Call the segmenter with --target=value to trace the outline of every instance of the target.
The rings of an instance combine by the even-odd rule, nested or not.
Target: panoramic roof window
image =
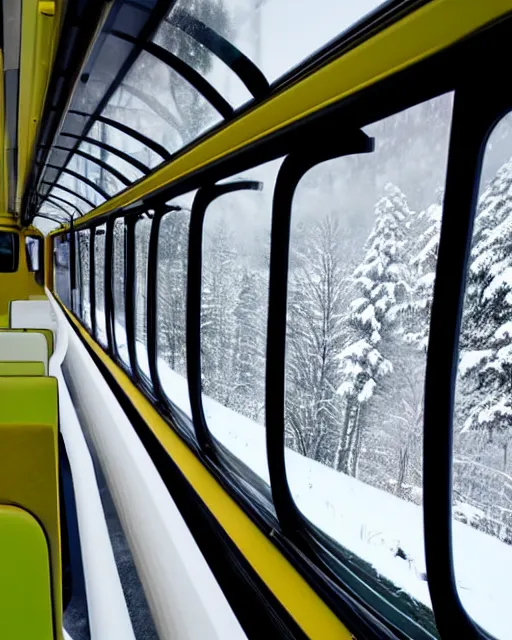
[[[188,15],[204,24],[228,41],[254,63],[265,75],[268,81],[272,82],[300,63],[331,40],[336,37],[384,3],[377,0],[360,0],[356,2],[345,2],[338,0],[317,0],[312,11],[311,3],[301,0],[294,1],[292,10],[289,0],[256,0],[250,3],[239,0],[211,0],[207,2],[191,2],[187,0],[179,0],[174,6],[168,17],[171,22],[177,13]],[[215,73],[220,80],[222,72],[219,68]]]
[[[124,153],[149,168],[153,168],[162,162],[162,156],[153,151],[139,140],[110,125],[97,121],[92,127],[88,133],[87,137],[98,141]],[[141,116],[129,95],[123,97],[123,91],[121,87],[114,95],[105,113],[108,117],[121,123],[127,124],[136,131],[141,131]]]
[[[4,273],[9,272],[14,272],[17,270],[18,262],[18,253],[17,249],[18,243],[18,236],[12,232],[0,231],[0,272]]]
[[[154,42],[172,53],[204,77],[233,107],[237,107],[250,100],[253,96],[244,83],[227,63],[217,55],[223,51],[215,51],[215,44],[222,49],[232,46],[218,35],[217,41],[210,42],[210,48],[202,44],[201,40],[207,42],[212,39],[212,31],[201,29],[202,24],[198,22],[188,14],[184,12],[174,11],[161,24],[154,38]],[[227,59],[233,67],[241,53],[235,50],[229,52],[231,60]]]
[[[169,66],[148,52],[143,52],[123,81],[117,93],[119,104],[115,118],[139,131],[162,146],[171,153],[180,149],[222,118],[197,89]]]

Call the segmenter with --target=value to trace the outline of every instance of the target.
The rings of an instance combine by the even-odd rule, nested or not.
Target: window
[[[167,18],[173,22],[180,13],[185,20],[196,19],[233,44],[260,68],[271,83],[359,20],[383,3],[376,0],[361,0],[357,2],[335,2],[331,0],[320,0],[313,8],[303,0],[294,4],[294,10],[290,12],[290,3],[286,0],[279,0],[244,3],[233,0],[222,2],[189,3],[185,0],[178,0]],[[227,75],[220,65],[209,73],[225,81],[226,91],[231,99]],[[192,47],[189,55],[194,56]],[[237,93],[233,100],[237,102]],[[210,70],[206,67],[203,72]]]
[[[40,254],[42,239],[38,236],[25,236],[25,245],[26,253],[27,267],[30,272],[38,272],[41,268],[41,258]]]
[[[180,149],[222,118],[196,89],[179,74],[148,52],[143,52],[123,81],[115,96],[118,106],[116,110],[118,120],[138,129],[143,135],[158,142],[169,151],[174,152]]]
[[[0,272],[5,273],[16,271],[18,267],[18,235],[14,233],[5,231],[0,231]]]
[[[186,298],[188,255],[188,240],[191,208],[196,191],[175,199],[165,205],[171,210],[164,215],[160,223],[158,246],[157,281],[157,366],[160,383],[164,392],[171,401],[188,415],[191,416],[187,382],[186,337]]]
[[[315,166],[302,177],[293,197],[288,282],[285,418],[286,472],[292,496],[301,513],[332,539],[374,567],[376,571],[396,586],[395,592],[409,608],[410,596],[418,603],[408,609],[415,619],[434,628],[424,561],[422,502],[423,393],[432,293],[442,212],[442,196],[447,162],[452,96],[444,95],[365,127],[365,132],[376,140],[374,153],[338,158]]]
[[[90,279],[90,232],[88,228],[77,232],[77,258],[76,262],[77,276],[77,286],[79,287],[80,297],[79,314],[84,324],[90,329],[92,328],[91,321]]]
[[[267,482],[269,481],[265,435],[265,376],[271,208],[273,190],[280,163],[280,159],[244,173],[243,178],[260,182],[262,190],[243,190],[221,195],[208,206],[205,216],[203,238],[203,261],[201,291],[201,357],[202,399],[207,425],[215,438]]]
[[[113,291],[114,319],[114,332],[117,354],[127,367],[129,364],[129,357],[127,343],[125,305],[125,223],[123,218],[118,218],[114,221],[113,230],[113,260],[112,273],[113,281],[112,285]]]
[[[468,267],[459,348],[459,361],[454,420],[452,511],[453,515],[453,548],[456,582],[460,599],[469,615],[490,634],[499,639],[509,638],[512,621],[508,597],[508,587],[512,565],[512,321],[512,255],[510,250],[512,223],[512,117],[509,113],[496,127],[487,142],[482,171],[480,189]]]
[[[86,142],[82,142],[79,147],[79,150],[92,156],[97,158],[106,163],[114,169],[121,172],[130,182],[134,182],[143,176],[143,173],[131,164],[117,155],[106,150],[94,144]],[[106,142],[108,142],[108,137],[107,138]]]
[[[70,251],[69,234],[54,236],[54,284],[55,290],[63,304],[67,307],[71,307],[70,282]]]
[[[151,219],[144,213],[141,218],[136,222],[135,229],[135,329],[136,355],[137,365],[139,369],[146,377],[150,377],[147,349],[147,277],[149,246],[149,242],[151,227]]]
[[[25,236],[25,246],[27,266],[29,271],[35,274],[35,280],[39,285],[44,286],[43,242],[42,236]]]
[[[95,228],[94,251],[95,307],[96,329],[96,338],[102,345],[107,346],[105,306],[105,265],[106,225],[104,224]]]

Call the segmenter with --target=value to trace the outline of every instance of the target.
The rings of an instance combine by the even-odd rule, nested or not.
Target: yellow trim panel
[[[148,194],[281,129],[308,115],[320,110],[449,46],[485,25],[503,16],[512,10],[512,0],[433,0],[363,43],[227,125],[133,186],[107,201],[83,217],[75,226],[83,224],[94,218],[135,202]]]
[[[16,211],[19,211],[23,191],[34,152],[34,145],[41,117],[43,112],[45,99],[57,46],[62,14],[63,1],[22,0],[22,19],[18,121],[18,178],[16,198]]]

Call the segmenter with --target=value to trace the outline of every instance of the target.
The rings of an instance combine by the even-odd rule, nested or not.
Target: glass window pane
[[[424,561],[422,501],[422,459],[423,393],[432,291],[437,253],[448,150],[452,97],[447,95],[416,106],[364,128],[376,140],[374,153],[335,159],[315,166],[300,180],[293,198],[289,274],[286,370],[286,469],[290,488],[297,506],[314,524],[385,577],[418,623],[434,629]]]
[[[177,406],[189,416],[191,416],[187,382],[186,339],[186,297],[188,250],[188,240],[191,206],[196,193],[195,191],[166,203],[174,209],[162,217],[159,231],[157,273],[157,366],[160,383],[167,397]]]
[[[150,233],[152,220],[145,216],[138,220],[135,226],[135,330],[136,352],[137,364],[142,373],[149,378],[150,376],[147,348],[147,275]]]
[[[305,0],[296,1],[291,12],[289,0],[255,0],[251,2],[241,2],[234,0],[199,2],[191,2],[187,0],[179,0],[174,6],[170,13],[188,13],[215,31],[233,44],[259,67],[270,83],[311,55],[317,50],[385,2],[377,0],[359,0],[359,2],[338,2],[331,0],[319,0],[313,7]],[[215,72],[220,81],[222,69]]]
[[[89,131],[87,137],[107,144],[127,154],[142,163],[149,168],[153,168],[162,162],[161,156],[150,149],[136,139],[113,127],[100,122],[96,122]],[[104,115],[135,128],[139,125],[134,117],[132,122],[127,121],[125,102],[118,97],[119,89],[111,101],[112,108],[109,108]],[[94,155],[98,155],[99,151],[95,150]]]
[[[129,357],[127,343],[125,305],[125,226],[124,219],[118,218],[114,221],[113,232],[113,283],[114,327],[117,354],[126,365],[129,366]]]
[[[264,480],[268,483],[268,470],[265,437],[264,403],[266,331],[268,298],[271,208],[273,189],[281,160],[276,160],[245,173],[244,178],[258,180],[263,183],[262,191],[241,191],[220,196],[208,207],[204,221],[201,315],[201,368],[204,412],[209,429],[220,442],[244,462]]]
[[[93,188],[81,180],[69,174],[63,173],[57,182],[57,186],[61,185],[73,191],[79,198],[82,197],[95,205],[95,207],[105,202],[105,199]],[[86,178],[89,178],[90,165],[93,163],[87,163],[83,158],[81,175],[82,175]]]
[[[84,142],[80,144],[79,149],[80,150],[101,160],[113,168],[119,171],[131,182],[133,182],[139,179],[143,176],[142,172],[132,165],[118,156],[107,151],[91,143]]]
[[[66,307],[71,308],[70,281],[70,251],[69,234],[64,235],[54,237],[54,284],[55,290],[60,299]]]
[[[80,288],[80,303],[79,314],[84,324],[90,329],[92,328],[91,321],[90,281],[90,233],[88,229],[78,231],[78,252],[76,264],[76,268],[79,275],[77,279],[77,284]]]
[[[151,54],[143,52],[139,57],[111,101],[118,106],[115,111],[118,120],[134,128],[159,143],[171,152],[177,151],[222,119],[216,110],[203,98],[201,94],[180,75]]]
[[[510,249],[512,223],[512,117],[509,113],[496,127],[487,142],[482,171],[479,196],[468,268],[459,349],[459,362],[455,401],[453,459],[453,547],[456,582],[460,598],[469,615],[491,635],[502,640],[509,638],[512,625],[508,586],[512,567],[512,465],[511,461],[512,407],[512,255]]]
[[[18,267],[18,235],[10,232],[0,231],[0,272],[6,273],[16,271]]]
[[[231,103],[233,107],[238,107],[253,97],[242,81],[222,60],[212,53],[198,41],[165,19],[155,34],[154,42],[171,52],[189,65],[200,74],[225,98]]]
[[[73,205],[79,209],[82,216],[92,210],[91,206],[88,204],[81,198],[62,189],[56,184],[51,190],[50,194],[58,197]],[[61,202],[59,199],[59,203]]]
[[[95,300],[96,337],[99,342],[105,346],[107,345],[106,323],[105,312],[105,290],[104,286],[105,280],[105,257],[106,235],[106,225],[104,224],[95,228],[94,250]]]
[[[112,173],[93,162],[79,155],[73,155],[67,166],[67,168],[78,173],[83,170],[84,165],[87,165],[87,178],[92,181],[111,196],[113,196],[125,188],[125,185],[120,182]]]

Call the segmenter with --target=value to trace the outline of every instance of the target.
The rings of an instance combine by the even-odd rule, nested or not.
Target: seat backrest
[[[56,330],[56,323],[52,313],[50,302],[47,298],[46,300],[11,300],[9,307],[9,326],[12,328],[41,328],[50,329],[55,332]]]
[[[45,337],[42,333],[34,332],[0,331],[0,361],[29,362],[42,362],[44,365],[45,376],[48,372],[48,345]]]
[[[38,328],[4,328],[0,327],[0,333],[8,331],[20,332],[31,333],[40,333],[44,335],[46,339],[48,348],[48,358],[50,358],[53,353],[54,349],[54,335],[52,329]]]
[[[0,479],[0,505],[10,505],[25,510],[35,518],[43,529],[49,548],[52,605],[54,626],[53,631],[55,638],[60,639],[62,635],[62,599],[58,477],[58,391],[57,380],[52,377],[0,377]],[[4,630],[4,617],[0,614],[0,638],[17,638]],[[7,587],[2,582],[4,578],[0,569],[0,595]],[[44,638],[48,636],[33,633],[22,637],[26,638]],[[31,610],[27,601],[26,614]],[[19,597],[25,597],[23,592]]]
[[[14,361],[0,361],[0,377],[11,376],[44,376],[45,374],[44,363],[40,362],[24,361],[26,362]]]
[[[36,519],[27,511],[15,506],[0,504],[0,637],[12,640],[24,640],[31,638],[42,640],[53,640],[52,606],[49,550],[44,531]]]

